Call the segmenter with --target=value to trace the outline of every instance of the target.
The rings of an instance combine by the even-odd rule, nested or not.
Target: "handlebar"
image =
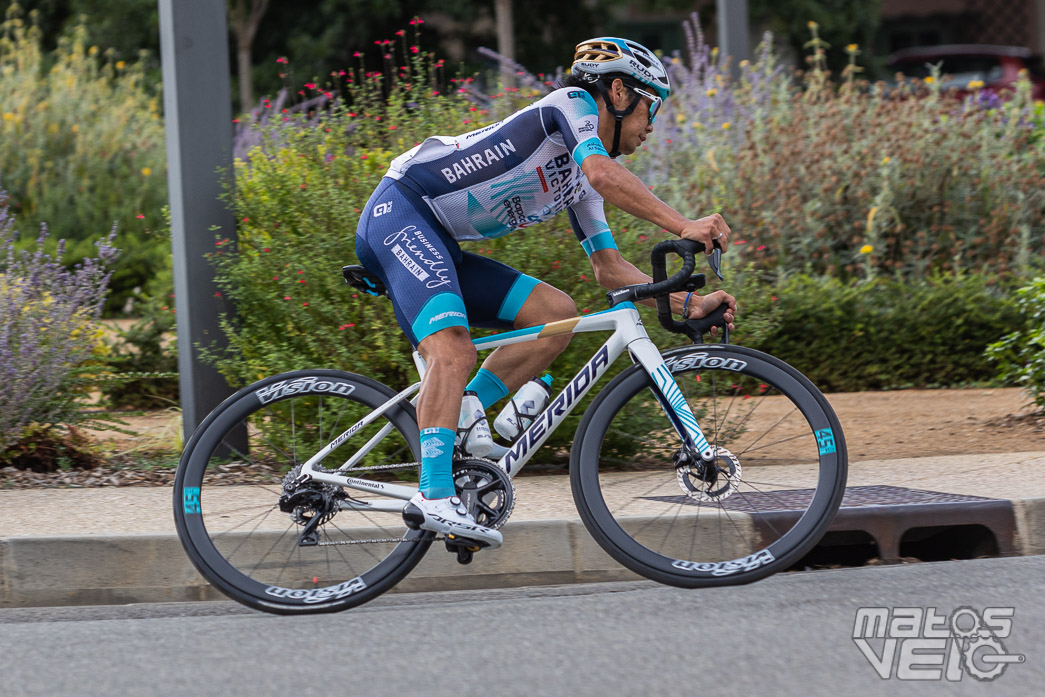
[[[696,343],[702,341],[702,336],[714,326],[721,326],[724,330],[724,341],[728,343],[728,327],[723,317],[728,306],[724,303],[706,317],[691,320],[675,321],[671,313],[669,296],[670,292],[685,291],[692,292],[707,285],[704,274],[692,275],[696,265],[695,254],[704,252],[705,247],[702,243],[685,239],[672,239],[657,243],[651,253],[653,283],[628,285],[606,293],[610,308],[623,302],[656,299],[658,320],[665,329],[674,333],[683,333]],[[666,256],[669,251],[683,257],[683,267],[668,279],[666,269]],[[709,266],[720,280],[724,280],[721,270],[721,248],[716,240],[715,248],[708,258]]]

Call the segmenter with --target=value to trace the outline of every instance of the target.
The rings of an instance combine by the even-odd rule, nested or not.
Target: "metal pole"
[[[223,237],[235,239],[235,217],[219,197],[224,191],[223,176],[232,176],[232,128],[226,8],[225,0],[159,0],[163,85],[168,164],[169,199],[171,214],[173,263],[182,417],[186,441],[205,416],[233,391],[216,370],[199,362],[197,344],[206,345],[223,338],[218,325],[219,309],[211,265],[204,255],[215,250],[213,226],[219,226]]]
[[[750,60],[749,17],[747,0],[717,0],[718,31],[721,56],[732,56],[731,72],[734,78],[739,77],[739,64],[741,60]]]

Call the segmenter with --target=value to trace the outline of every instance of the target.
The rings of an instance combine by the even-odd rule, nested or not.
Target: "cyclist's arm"
[[[652,278],[624,259],[617,249],[602,249],[592,253],[589,258],[599,284],[610,290],[627,285],[652,282]],[[694,293],[690,299],[688,316],[692,318],[704,317],[724,302],[730,306],[725,317],[731,330],[736,329],[732,323],[737,313],[735,298],[724,291],[718,290],[703,296]],[[670,293],[671,312],[681,315],[687,292]],[[656,307],[655,300],[639,301],[643,304]]]
[[[618,249],[604,249],[592,253],[589,259],[592,265],[596,280],[600,285],[609,290],[628,285],[652,282],[652,278],[624,259]],[[686,293],[673,293],[670,295],[671,309],[674,314],[681,314]],[[653,307],[657,306],[654,299],[640,301],[641,303]]]
[[[717,239],[725,252],[731,231],[720,214],[715,214],[696,220],[688,219],[655,196],[640,179],[624,167],[605,155],[592,154],[586,157],[580,165],[592,187],[605,201],[634,216],[652,223],[682,238],[695,240],[704,244],[709,254],[712,248],[712,240]]]

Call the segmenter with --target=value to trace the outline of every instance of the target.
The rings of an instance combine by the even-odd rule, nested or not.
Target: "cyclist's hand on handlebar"
[[[724,317],[731,332],[735,330],[733,322],[737,314],[737,307],[735,298],[721,289],[699,298],[692,298],[688,310],[688,316],[682,319],[698,319],[704,317],[713,312],[722,304],[728,304]],[[710,331],[714,335],[718,329],[714,327]]]
[[[711,255],[714,247],[713,243],[717,242],[719,247],[725,252],[731,231],[721,214],[716,213],[709,216],[688,222],[683,228],[680,237],[693,240],[702,243],[705,247],[705,253]]]

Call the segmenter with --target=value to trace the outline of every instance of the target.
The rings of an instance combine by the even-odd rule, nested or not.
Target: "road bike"
[[[625,351],[634,363],[615,376],[590,402],[577,428],[570,451],[569,476],[575,505],[588,532],[615,561],[646,578],[674,586],[692,588],[749,583],[796,565],[824,535],[840,504],[846,481],[847,457],[843,431],[828,401],[811,382],[791,366],[763,352],[730,344],[722,305],[710,318],[677,322],[671,316],[667,293],[703,287],[704,274],[692,275],[700,243],[674,239],[657,244],[652,252],[653,281],[607,292],[609,310],[472,340],[479,351],[566,333],[611,332],[607,340],[496,462],[456,452],[452,473],[459,496],[480,524],[500,529],[517,503],[513,479]],[[360,374],[311,368],[268,377],[231,395],[206,418],[186,444],[174,484],[174,511],[179,537],[198,571],[224,594],[251,607],[274,613],[333,612],[357,606],[391,589],[415,567],[438,538],[465,564],[479,548],[471,541],[409,528],[402,519],[403,508],[417,489],[419,434],[413,402],[421,382],[398,391]],[[661,352],[650,339],[633,302],[655,297],[662,326],[691,338],[693,344]],[[375,296],[385,292],[379,281],[358,267],[344,267],[345,280]],[[669,251],[682,257],[682,268],[668,279],[665,259]],[[713,325],[723,328],[722,342],[704,344],[702,337]],[[720,249],[708,261],[720,279]],[[422,377],[426,364],[415,351],[414,362]]]

